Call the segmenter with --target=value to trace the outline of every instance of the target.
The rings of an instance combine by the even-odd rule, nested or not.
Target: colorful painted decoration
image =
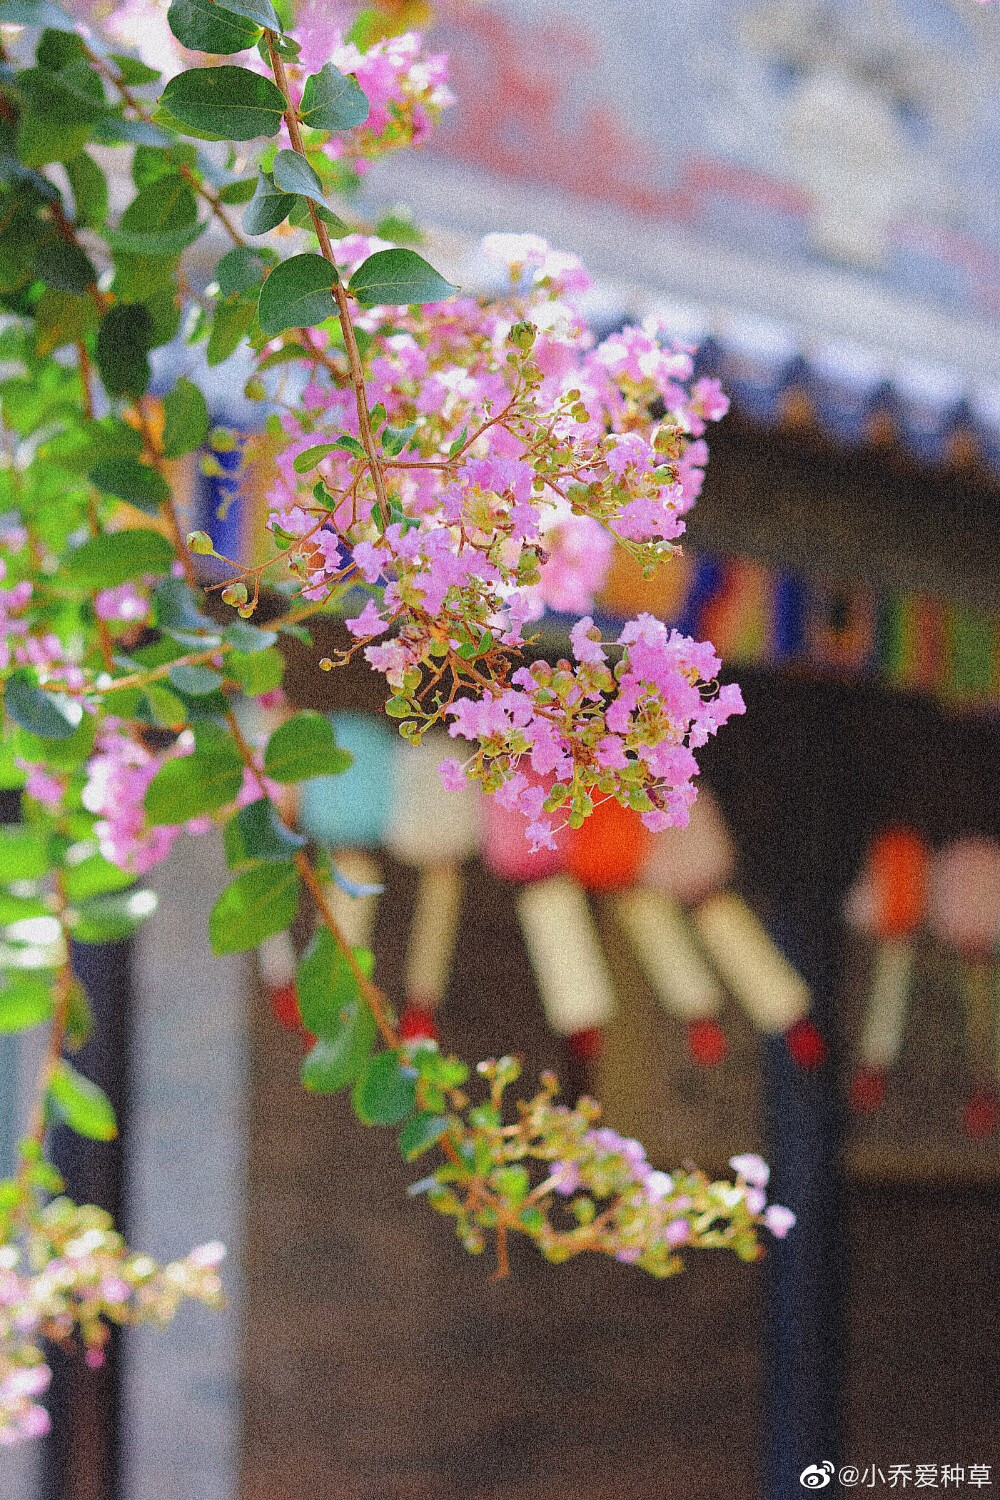
[[[330,848],[375,848],[384,841],[389,813],[395,802],[394,790],[399,740],[384,720],[373,716],[342,712],[332,716],[337,743],[354,756],[354,764],[342,775],[314,777],[303,782],[299,802],[299,817],[302,830],[317,842]]]
[[[602,892],[624,889],[634,883],[653,837],[644,827],[638,815],[611,798],[596,805],[593,813],[578,830],[569,829],[566,847],[566,869],[568,874],[587,890]]]
[[[858,1045],[858,1064],[851,1083],[851,1107],[864,1114],[880,1107],[885,1097],[888,1075],[901,1053],[906,1026],[915,960],[915,936],[926,919],[930,853],[924,841],[910,829],[889,829],[878,836],[871,846],[863,872],[849,892],[845,906],[845,920],[875,943],[864,1022]]]
[[[595,617],[612,622],[632,613],[637,603],[698,638],[710,637],[726,662],[812,670],[824,675],[876,680],[903,691],[930,695],[952,706],[996,711],[1000,706],[1000,613],[958,605],[923,593],[875,594],[867,584],[832,584],[752,560],[696,553],[685,547],[684,566],[662,570],[672,577],[672,592],[647,596],[638,568],[626,558],[616,557]]]
[[[920,933],[925,933],[953,957],[963,1011],[963,1036],[969,1083],[962,1121],[966,1135],[981,1140],[994,1133],[1000,1120],[998,1093],[997,947],[1000,942],[1000,843],[980,835],[957,839],[932,854],[915,832],[897,829],[881,834],[872,844],[863,872],[849,894],[844,911],[849,923],[874,942],[867,1008],[858,1043],[858,1065],[851,1088],[851,1105],[862,1114],[876,1109],[884,1102],[890,1070],[899,1062],[908,1025]]]

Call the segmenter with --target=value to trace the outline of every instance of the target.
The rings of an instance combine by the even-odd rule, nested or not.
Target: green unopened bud
[[[237,612],[240,618],[246,620],[251,618],[255,610],[255,606],[252,602],[240,607]]]
[[[189,550],[196,555],[214,555],[214,547],[211,537],[204,530],[196,530],[189,533],[186,539],[186,543]]]
[[[246,585],[240,581],[226,587],[222,592],[222,601],[231,606],[241,606],[246,604],[248,599],[248,591]]]
[[[267,394],[266,388],[261,380],[256,377],[251,377],[246,383],[244,388],[245,394],[248,399],[257,401],[265,399]]]
[[[529,322],[524,321],[514,324],[507,336],[508,342],[521,351],[526,353],[531,349],[534,343],[537,331],[534,325]]]

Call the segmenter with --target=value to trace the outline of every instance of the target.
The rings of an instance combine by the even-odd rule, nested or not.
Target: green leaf
[[[278,637],[276,632],[258,627],[243,621],[236,621],[224,629],[224,636],[234,649],[246,653],[265,650],[276,643]]]
[[[160,177],[143,186],[122,216],[118,228],[107,232],[107,239],[113,251],[132,255],[161,256],[177,254],[191,244],[199,235],[204,227],[197,219],[197,204],[191,188],[179,173]]]
[[[51,985],[48,980],[32,975],[19,975],[0,987],[0,1034],[19,1032],[44,1024],[51,1019],[53,1006]]]
[[[110,863],[96,849],[72,864],[68,856],[63,871],[63,882],[67,899],[72,903],[78,903],[97,896],[102,896],[128,888],[135,883],[135,875]],[[71,855],[82,846],[77,845],[70,851]]]
[[[229,141],[245,141],[264,136],[274,136],[280,128],[285,108],[285,97],[271,80],[240,67],[222,66],[190,70],[173,77],[162,94],[163,107],[182,124]],[[242,7],[237,7],[237,13],[243,14]]]
[[[47,838],[24,827],[6,824],[0,826],[0,878],[6,882],[41,879],[50,870],[49,843]]]
[[[96,272],[89,258],[79,247],[60,238],[47,240],[40,245],[35,261],[35,272],[38,278],[60,291],[81,294],[96,283]]]
[[[243,782],[243,763],[230,737],[216,725],[205,724],[199,727],[196,749],[191,755],[168,761],[157,773],[146,792],[145,805],[148,821],[154,826],[178,824],[222,808],[234,800]]]
[[[153,321],[149,310],[141,303],[113,305],[103,316],[98,332],[96,358],[105,388],[110,395],[141,397],[148,387],[150,378],[148,354],[153,334]]]
[[[394,457],[399,455],[416,432],[418,424],[414,422],[403,428],[385,427],[380,434],[380,438],[383,449],[387,454]]]
[[[117,586],[146,574],[164,574],[169,572],[174,556],[172,546],[166,538],[158,532],[146,529],[132,529],[116,533],[104,533],[87,541],[68,554],[65,564],[68,584],[88,592]]]
[[[117,68],[120,81],[130,87],[140,87],[157,82],[162,75],[160,71],[147,65],[137,58],[122,54],[112,54],[112,60]]]
[[[209,632],[214,635],[218,628],[213,620],[201,612],[196,595],[184,579],[168,577],[157,587],[155,595],[155,619],[161,629],[169,633],[177,633],[184,637],[196,636],[200,632]],[[144,659],[146,665],[155,664]]]
[[[68,736],[61,738],[44,737],[28,731],[25,727],[18,728],[15,738],[15,752],[21,759],[34,763],[44,763],[48,770],[59,771],[77,770],[92,753],[95,734],[96,715],[83,714],[76,727]]]
[[[255,45],[260,36],[260,26],[233,11],[224,9],[212,0],[172,0],[168,10],[167,18],[171,31],[182,45],[192,50],[221,55],[230,55],[247,49]]]
[[[300,475],[307,473],[313,469],[339,446],[335,441],[311,446],[298,455],[293,462],[293,470]]]
[[[244,693],[249,697],[256,697],[274,690],[282,684],[286,664],[281,652],[272,646],[268,649],[246,653],[236,650],[232,651],[227,658],[227,669],[239,683]]]
[[[18,668],[7,680],[4,695],[4,704],[7,713],[14,722],[40,739],[50,741],[69,739],[82,721],[82,711],[77,704],[56,698],[39,688],[27,670]]]
[[[150,466],[128,456],[103,459],[90,472],[89,479],[100,491],[126,501],[150,515],[157,514],[160,507],[170,496],[169,487],[161,474]]]
[[[392,1125],[400,1123],[414,1112],[416,1105],[416,1070],[403,1062],[396,1051],[386,1050],[373,1057],[355,1084],[352,1100],[355,1112],[362,1123],[373,1125]]]
[[[51,910],[39,896],[18,896],[0,888],[0,927],[6,927],[14,923],[31,918],[51,916]]]
[[[162,445],[164,456],[169,459],[178,458],[199,448],[204,442],[208,434],[210,422],[207,404],[201,390],[188,378],[181,376],[164,398],[165,424]]]
[[[458,288],[444,279],[421,257],[410,249],[392,249],[376,252],[365,260],[352,275],[348,288],[362,307],[426,304],[440,301],[456,292]]]
[[[438,1142],[448,1127],[448,1120],[446,1116],[424,1111],[412,1116],[404,1125],[399,1137],[399,1150],[404,1160],[409,1162],[414,1160]]]
[[[323,204],[307,197],[297,196],[295,200],[295,206],[289,211],[288,220],[291,225],[314,231],[313,214],[319,217],[328,227],[331,233],[331,238],[339,238],[353,233],[352,228]]]
[[[75,941],[91,944],[100,944],[124,941],[133,935],[143,923],[156,910],[157,898],[153,892],[143,889],[132,889],[96,896],[84,901],[77,910],[71,909],[70,926]]]
[[[78,1072],[63,1058],[57,1063],[50,1076],[48,1096],[67,1125],[78,1134],[93,1140],[110,1141],[117,1137],[117,1125],[113,1108],[105,1093],[95,1084]]]
[[[34,764],[43,763],[51,771],[69,771],[78,769],[92,754],[95,734],[96,715],[83,714],[76,728],[66,737],[59,739],[41,737],[20,726],[14,735],[14,752],[19,758]]]
[[[322,1035],[303,1061],[300,1071],[302,1086],[311,1092],[334,1093],[354,1083],[368,1062],[374,1044],[376,1029],[370,1010],[358,994],[341,1004],[336,1028],[328,1035]]]
[[[258,864],[243,872],[227,887],[214,906],[209,919],[209,935],[213,951],[218,955],[249,950],[292,924],[297,910],[299,894],[299,875],[292,862]]]
[[[143,691],[153,722],[164,727],[176,730],[182,728],[189,718],[189,712],[186,704],[172,692],[160,683],[151,683],[146,685]]]
[[[201,697],[214,692],[221,686],[223,679],[220,673],[208,667],[196,664],[180,664],[170,668],[168,675],[170,683],[178,692],[188,696]]]
[[[244,214],[242,223],[245,234],[260,235],[276,227],[286,218],[296,201],[295,196],[283,192],[276,187],[272,174],[260,170],[253,196]]]
[[[68,70],[58,73],[43,68],[23,69],[17,75],[17,88],[23,101],[17,128],[17,154],[24,167],[35,167],[76,157],[90,138],[95,124],[105,110],[99,76],[94,73],[100,100],[82,78]],[[84,77],[92,71],[86,63]]]
[[[263,29],[270,30],[280,34],[284,30],[279,16],[270,0],[227,0],[227,8],[240,16],[252,21]]]
[[[280,818],[269,798],[263,798],[240,809],[225,826],[224,843],[227,863],[231,869],[237,870],[256,863],[286,862],[308,842],[305,838],[287,828]]]
[[[350,754],[337,746],[332,725],[325,716],[315,711],[306,710],[296,714],[274,731],[265,749],[264,770],[266,775],[283,785],[321,775],[336,775],[345,772],[354,763]]]
[[[247,247],[237,246],[220,259],[216,268],[216,278],[220,294],[225,297],[258,289],[267,264],[262,256]]]
[[[213,367],[223,362],[235,351],[254,323],[257,312],[256,302],[236,300],[229,302],[221,302],[217,307],[206,351],[207,363]]]
[[[81,152],[66,162],[65,167],[73,195],[75,221],[80,227],[101,228],[108,215],[108,186],[105,174],[88,154]]]
[[[306,1029],[317,1036],[334,1038],[347,1020],[356,1020],[355,1012],[366,1012],[365,1031],[368,1037],[366,1055],[374,1038],[374,1023],[368,1006],[362,1002],[359,1007],[360,989],[356,976],[326,927],[316,932],[299,965],[296,983],[301,1018]],[[368,949],[358,948],[354,950],[355,961],[366,978],[370,977],[374,966],[373,956]],[[345,1014],[345,1008],[352,1004],[356,1010],[349,1016]],[[341,1086],[354,1079],[345,1077]]]
[[[75,32],[77,24],[71,16],[52,0],[0,0],[0,23],[7,24],[40,27],[67,32]]]
[[[220,200],[225,204],[231,206],[236,206],[248,203],[253,196],[257,184],[255,178],[246,178],[234,181],[223,186],[219,191]]]
[[[366,123],[371,105],[355,77],[343,74],[329,62],[318,73],[308,77],[305,84],[299,113],[302,124],[314,129],[329,131],[347,130]]]
[[[309,327],[324,321],[334,313],[333,287],[338,278],[336,270],[323,256],[307,253],[298,255],[280,263],[266,279],[260,293],[258,315],[262,333],[270,338],[290,328]]]
[[[272,174],[275,185],[284,192],[293,195],[299,194],[319,200],[323,199],[323,190],[321,181],[317,173],[302,154],[290,149],[281,149],[275,156],[272,168]]]

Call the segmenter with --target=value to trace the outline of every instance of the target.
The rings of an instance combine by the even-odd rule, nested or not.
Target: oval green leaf
[[[218,955],[249,950],[291,925],[297,911],[299,892],[299,875],[292,862],[255,865],[241,874],[225,889],[213,908],[209,920],[209,935],[213,951]]]
[[[64,1059],[57,1063],[50,1076],[48,1094],[66,1124],[78,1134],[91,1139],[102,1141],[112,1141],[117,1136],[117,1125],[113,1108],[105,1093],[98,1086],[78,1072]]]
[[[191,244],[199,236],[204,226],[197,220],[197,205],[192,189],[180,174],[172,173],[145,184],[124,213],[117,229],[107,231],[107,237],[113,251],[130,255],[165,256],[177,254]]]
[[[227,863],[230,869],[237,870],[258,863],[288,862],[307,842],[305,838],[286,827],[269,799],[263,798],[241,808],[230,820],[225,829],[224,844]]]
[[[444,279],[421,257],[410,249],[392,249],[375,252],[360,265],[351,278],[348,289],[363,307],[427,304],[440,301],[457,292],[458,288]]]
[[[308,253],[298,255],[280,263],[271,273],[262,286],[258,307],[258,316],[262,333],[270,338],[290,328],[310,327],[324,321],[334,313],[333,287],[338,278],[336,270],[323,256]]]
[[[19,975],[0,989],[0,1034],[19,1032],[48,1022],[52,1016],[53,1002],[50,982],[40,977]]]
[[[328,719],[318,712],[308,710],[297,713],[278,728],[272,735],[265,750],[264,769],[266,775],[279,783],[288,784],[320,775],[337,775],[349,769],[353,762],[351,754],[337,746],[333,728]]]
[[[174,459],[185,455],[200,447],[207,437],[210,423],[207,405],[202,391],[188,378],[181,376],[164,398],[165,424],[162,445],[164,457]]]
[[[416,1071],[402,1060],[397,1052],[387,1049],[373,1057],[355,1084],[352,1100],[356,1115],[364,1123],[370,1125],[394,1125],[400,1123],[414,1112],[416,1105]]]
[[[115,533],[106,533],[88,540],[69,554],[66,560],[67,580],[72,586],[88,591],[117,586],[146,574],[164,574],[169,572],[174,556],[172,546],[162,534],[146,529],[134,529]]]
[[[443,1115],[422,1111],[408,1119],[401,1130],[399,1140],[399,1149],[404,1161],[413,1161],[439,1141],[448,1126],[448,1118]]]
[[[222,731],[218,731],[219,738],[203,738],[201,746],[188,756],[169,761],[157,773],[146,792],[145,805],[148,820],[152,826],[173,825],[218,810],[234,800],[243,781],[243,763],[235,747]]]
[[[285,109],[285,97],[272,81],[243,68],[232,66],[221,66],[189,70],[178,75],[169,82],[161,98],[162,106],[181,124],[225,140],[242,141],[277,135]]]
[[[316,1036],[335,1037],[345,1020],[344,1008],[358,1001],[360,995],[359,984],[345,957],[326,928],[321,928],[316,933],[300,962],[296,983],[301,1018],[305,1028]],[[355,961],[365,977],[369,977],[375,964],[370,950],[359,948],[354,950]]]
[[[308,77],[305,84],[299,113],[302,124],[314,129],[325,131],[344,131],[363,124],[368,118],[370,110],[369,100],[354,77],[342,73],[329,62],[318,73]]]
[[[173,34],[182,45],[192,50],[221,55],[230,55],[246,50],[255,45],[261,34],[261,26],[234,12],[215,4],[213,0],[172,0],[167,13],[167,20]]]
[[[149,514],[156,514],[161,506],[170,496],[169,486],[159,472],[141,461],[126,456],[104,459],[90,470],[89,479],[101,492],[126,501]]]
[[[78,704],[56,698],[38,687],[27,670],[18,669],[8,678],[4,693],[5,710],[15,723],[40,739],[50,741],[67,740],[74,734],[82,719],[82,711]]]
[[[272,173],[275,185],[284,192],[293,195],[300,194],[320,201],[323,196],[323,189],[319,176],[303,155],[291,149],[283,149],[276,154],[272,168]]]
[[[295,196],[283,192],[276,187],[272,174],[260,170],[257,184],[243,217],[243,229],[249,235],[260,235],[276,227],[286,218],[296,202]]]

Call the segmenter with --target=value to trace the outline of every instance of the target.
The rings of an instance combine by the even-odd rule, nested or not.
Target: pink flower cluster
[[[151,781],[166,762],[194,751],[194,737],[186,730],[167,749],[154,751],[130,736],[116,718],[105,718],[98,735],[97,751],[87,763],[87,778],[81,795],[85,809],[98,817],[95,827],[101,854],[112,864],[141,875],[166,858],[182,831],[199,835],[217,826],[213,817],[199,817],[177,825],[149,826],[143,801]],[[256,775],[247,770],[233,806],[241,807],[261,796],[261,785]]]
[[[671,554],[702,483],[706,424],[724,414],[728,403],[715,380],[693,380],[692,353],[670,341],[656,317],[596,342],[578,311],[590,281],[576,257],[556,252],[537,236],[495,235],[484,242],[484,254],[503,270],[508,290],[496,301],[460,296],[421,310],[375,309],[357,318],[371,342],[367,363],[368,396],[383,443],[388,514],[381,514],[365,463],[357,454],[358,424],[352,395],[317,366],[299,404],[285,412],[278,503],[269,520],[310,598],[318,599],[345,582],[363,585],[369,598],[347,624],[355,646],[386,679],[411,738],[436,721],[479,746],[464,772],[523,808],[538,839],[552,836],[524,771],[556,776],[555,795],[571,820],[587,815],[594,796],[612,795],[641,812],[652,829],[686,820],[696,768],[691,751],[743,704],[737,689],[711,687],[720,664],[714,652],[644,616],[626,626],[613,644],[614,666],[586,617],[572,630],[576,666],[512,668],[527,625],[548,609],[582,614],[602,588],[615,543],[650,568]],[[356,237],[337,243],[345,273],[381,244]]]
[[[226,1249],[217,1243],[200,1246],[184,1259],[162,1267],[146,1256],[131,1253],[113,1227],[110,1216],[93,1206],[78,1206],[61,1197],[45,1207],[29,1230],[26,1245],[0,1245],[0,1445],[10,1445],[42,1436],[50,1430],[49,1415],[36,1399],[46,1392],[51,1378],[41,1347],[44,1340],[64,1341],[78,1334],[87,1350],[87,1364],[101,1365],[110,1324],[169,1323],[185,1298],[214,1307],[221,1305],[222,1291],[218,1270]]]

